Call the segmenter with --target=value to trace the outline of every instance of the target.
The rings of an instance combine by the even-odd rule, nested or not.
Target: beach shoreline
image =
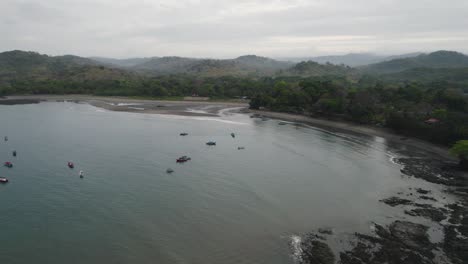
[[[347,121],[342,120],[338,121],[317,118],[294,114],[261,110],[253,110],[249,109],[248,112],[254,114],[274,119],[290,122],[304,124],[324,129],[330,131],[337,132],[353,133],[370,136],[381,137],[389,141],[390,144],[402,144],[411,146],[431,153],[448,160],[454,161],[457,159],[450,155],[448,147],[411,137],[404,136],[396,132],[386,128],[366,125],[362,125]]]
[[[402,144],[414,147],[431,153],[447,160],[454,161],[457,159],[450,155],[448,147],[411,137],[404,136],[396,132],[386,128],[373,126],[363,125],[343,120],[330,120],[302,115],[262,110],[253,110],[248,108],[249,106],[247,102],[213,101],[201,100],[197,101],[191,100],[180,100],[176,101],[164,100],[139,99],[124,97],[97,96],[87,95],[16,95],[14,96],[9,96],[0,99],[0,105],[6,105],[32,103],[65,101],[89,103],[91,105],[111,111],[116,111],[137,113],[207,117],[220,117],[220,111],[230,108],[234,108],[238,112],[246,114],[253,114],[274,119],[313,126],[334,132],[355,133],[370,136],[381,137],[387,140],[392,144]]]

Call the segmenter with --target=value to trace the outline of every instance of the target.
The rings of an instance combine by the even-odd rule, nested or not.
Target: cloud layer
[[[37,51],[49,54],[75,54],[85,56],[104,56],[121,57],[174,55],[196,57],[233,57],[245,54],[254,54],[275,57],[311,56],[355,52],[370,52],[387,54],[446,49],[468,52],[468,1],[464,0],[405,0],[257,0],[251,1],[241,0],[25,0],[1,0],[0,5],[0,51],[16,49]]]

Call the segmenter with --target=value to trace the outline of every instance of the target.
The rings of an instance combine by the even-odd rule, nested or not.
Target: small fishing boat
[[[180,133],[180,136],[187,136],[189,134],[185,132],[182,133]]]
[[[80,170],[79,175],[80,178],[83,178],[84,176],[84,174],[82,170]]]
[[[6,135],[4,138],[4,141],[8,141],[8,137]]]
[[[176,161],[178,163],[183,163],[188,161],[192,159],[191,158],[187,156],[183,156],[179,157]]]
[[[10,162],[8,161],[4,163],[4,166],[10,168],[14,167],[12,166],[14,165]]]
[[[174,170],[170,168],[169,167],[166,171],[166,173],[170,174],[174,172]]]
[[[231,133],[231,137],[234,138],[235,138],[235,133]]]
[[[15,158],[17,155],[17,153],[15,149],[12,153],[12,154]]]
[[[237,150],[242,150],[246,148],[241,146],[237,148],[239,149]]]
[[[217,145],[216,144],[216,142],[212,141],[210,141],[206,143],[206,145],[213,146]]]
[[[0,177],[0,183],[7,183],[8,181],[8,179],[6,178]]]
[[[67,164],[70,169],[73,169],[74,167],[74,163],[72,162],[68,162],[68,164]]]

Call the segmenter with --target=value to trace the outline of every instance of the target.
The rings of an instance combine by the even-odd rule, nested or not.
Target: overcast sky
[[[52,55],[71,54],[83,56],[106,56],[122,58],[128,57],[173,55],[195,57],[212,57],[225,58],[248,54],[277,57],[311,56],[360,52],[370,52],[382,54],[395,54],[418,51],[455,50],[468,53],[468,0],[255,0],[37,0],[0,0],[0,52],[15,49],[36,51]]]

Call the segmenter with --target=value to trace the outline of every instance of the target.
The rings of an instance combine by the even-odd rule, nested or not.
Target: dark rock
[[[340,264],[379,264],[383,263],[394,264],[406,263],[417,264],[435,264],[432,260],[434,256],[431,250],[435,247],[430,242],[426,233],[428,228],[425,226],[409,222],[401,221],[394,221],[388,229],[379,225],[375,225],[377,237],[372,236],[357,234],[358,241],[355,247],[348,251],[340,252]]]
[[[409,205],[414,203],[410,200],[405,199],[397,197],[391,197],[389,198],[388,198],[380,200],[380,202],[383,202],[388,205],[394,207],[400,205]]]
[[[460,168],[462,168],[464,170],[468,171],[468,159],[461,159],[459,163]]]
[[[303,263],[314,264],[335,264],[335,257],[332,251],[329,246],[325,243],[320,241],[311,239],[308,239],[303,242],[301,246],[303,251],[302,260]]]
[[[438,184],[443,184],[449,186],[464,186],[468,183],[468,179],[462,176],[459,168],[457,164],[444,162],[436,159],[426,159],[404,158],[399,158],[394,161],[405,166],[399,171],[407,175],[426,180],[426,181]]]
[[[417,188],[416,191],[420,194],[427,194],[431,192],[432,191],[421,189],[423,188]]]
[[[437,209],[432,207],[433,208],[420,208],[409,210],[405,210],[405,213],[412,216],[419,216],[431,219],[435,222],[439,222],[447,218],[443,211],[441,209]]]
[[[427,200],[436,201],[436,199],[432,197],[423,195],[418,197],[422,199],[424,200]]]
[[[452,210],[451,215],[449,221],[451,225],[448,225],[444,227],[445,234],[443,246],[445,253],[449,256],[453,263],[460,263],[467,264],[468,262],[468,219],[468,201],[466,198],[463,203],[449,204],[448,208]]]
[[[319,227],[318,232],[322,234],[331,235],[333,234],[333,230],[330,228],[320,228]]]
[[[405,244],[406,246],[414,248],[421,249],[421,247],[428,248],[432,247],[427,234],[428,227],[423,225],[405,221],[395,221],[390,225],[389,230],[393,237]]]

